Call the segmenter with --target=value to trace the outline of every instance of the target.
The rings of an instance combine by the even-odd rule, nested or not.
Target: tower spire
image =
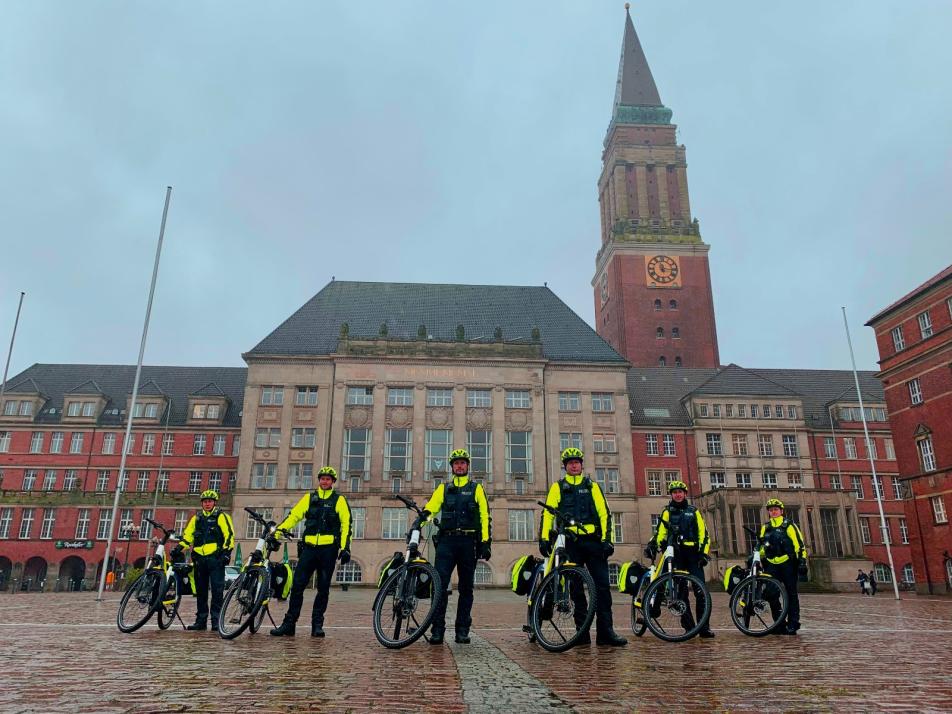
[[[669,124],[672,112],[662,104],[658,90],[631,18],[629,9],[630,5],[626,2],[625,7],[626,14],[624,34],[618,72],[612,116],[612,122],[648,124]]]

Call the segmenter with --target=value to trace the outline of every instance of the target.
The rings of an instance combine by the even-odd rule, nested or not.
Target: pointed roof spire
[[[659,93],[632,21],[629,10],[629,3],[625,3],[626,16],[623,43],[620,59],[612,117],[614,121],[626,123],[659,124],[670,124],[671,111],[662,104]]]

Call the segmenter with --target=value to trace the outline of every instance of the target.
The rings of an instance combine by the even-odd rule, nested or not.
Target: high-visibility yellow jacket
[[[761,545],[760,549],[761,557],[773,564],[778,565],[792,559],[806,561],[807,555],[802,533],[797,525],[781,516],[776,518],[772,518],[762,526],[759,533]]]
[[[319,488],[304,495],[277,528],[290,530],[302,520],[306,521],[302,539],[306,544],[318,546],[329,545],[337,543],[341,549],[349,550],[352,536],[352,524],[349,506],[344,496],[333,489],[324,490]]]
[[[202,511],[194,515],[189,521],[181,537],[180,542],[184,547],[193,549],[193,554],[204,556],[209,556],[221,550],[229,551],[234,548],[234,527],[231,517],[216,507],[211,511]]]
[[[471,524],[465,524],[460,530],[466,531],[471,530],[475,538],[482,543],[491,542],[491,518],[485,493],[481,484],[476,483],[473,495],[476,506],[475,518]],[[440,483],[435,489],[431,497],[423,508],[431,514],[429,521],[444,509],[447,497],[447,483]],[[454,476],[449,486],[455,489],[464,489],[471,482],[468,476]],[[449,523],[450,519],[443,517],[441,525],[441,530],[445,529],[444,523]],[[472,529],[465,527],[467,525],[474,525]]]
[[[551,485],[547,495],[546,504],[552,507],[570,511],[565,514],[574,518],[577,524],[569,528],[578,534],[596,536],[606,542],[614,542],[611,512],[598,484],[584,474],[575,476],[567,474],[561,479]],[[540,531],[540,540],[549,540],[555,519],[553,515],[543,509]]]
[[[710,541],[705,522],[699,510],[685,501],[680,508],[672,501],[662,512],[655,537],[651,541],[659,550],[667,546],[670,537],[676,529],[678,540],[672,543],[676,548],[681,547],[695,550],[699,553],[707,555],[710,549]]]

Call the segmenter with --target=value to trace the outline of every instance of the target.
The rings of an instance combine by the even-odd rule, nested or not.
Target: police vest
[[[477,485],[471,480],[461,487],[457,487],[450,482],[444,485],[444,501],[441,509],[440,526],[441,531],[464,530],[477,532],[479,528],[479,518],[478,505],[475,497]]]
[[[563,478],[560,489],[561,491],[558,509],[569,517],[574,519],[578,525],[594,525],[597,533],[600,537],[600,522],[593,495],[593,483],[587,476],[582,478],[578,485],[573,485]]]
[[[313,491],[310,495],[309,505],[304,517],[305,521],[304,536],[332,535],[336,536],[340,534],[341,523],[336,508],[340,495],[335,491],[326,499],[319,496],[317,491]]]
[[[769,560],[779,558],[785,555],[791,557],[795,556],[794,545],[788,536],[787,529],[791,524],[785,517],[777,527],[771,526],[769,522],[765,524],[763,537],[764,543],[764,554]]]
[[[699,535],[696,515],[697,509],[689,504],[682,508],[674,508],[669,506],[667,510],[669,516],[667,526],[669,531],[668,540],[672,545],[692,545],[697,546]]]
[[[219,523],[220,510],[216,508],[210,514],[206,515],[200,511],[195,517],[195,525],[192,545],[193,550],[209,544],[215,544],[219,550],[224,547],[225,537],[223,532]]]

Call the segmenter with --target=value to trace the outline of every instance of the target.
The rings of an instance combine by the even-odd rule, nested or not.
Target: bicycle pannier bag
[[[380,574],[377,585],[379,589],[384,583],[404,562],[405,558],[403,552],[395,552],[393,556],[383,567]]]
[[[725,573],[723,582],[725,590],[730,594],[732,594],[734,590],[741,581],[748,576],[749,572],[747,569],[739,565],[735,565],[728,568]]]
[[[293,570],[289,563],[270,563],[271,589],[272,596],[279,600],[285,600],[289,596],[293,581]]]
[[[179,590],[182,596],[195,596],[195,589],[194,572],[191,564],[184,562],[178,562],[173,564],[173,571],[179,582]]]
[[[514,593],[522,596],[527,595],[532,584],[533,577],[537,567],[541,560],[530,554],[522,557],[517,560],[512,568],[511,581],[512,583],[511,588]]]
[[[418,570],[417,571],[416,596],[418,599],[430,599],[433,595],[433,582],[428,573]]]
[[[620,592],[634,597],[638,592],[642,578],[649,569],[637,561],[622,564],[618,577],[618,587]]]

